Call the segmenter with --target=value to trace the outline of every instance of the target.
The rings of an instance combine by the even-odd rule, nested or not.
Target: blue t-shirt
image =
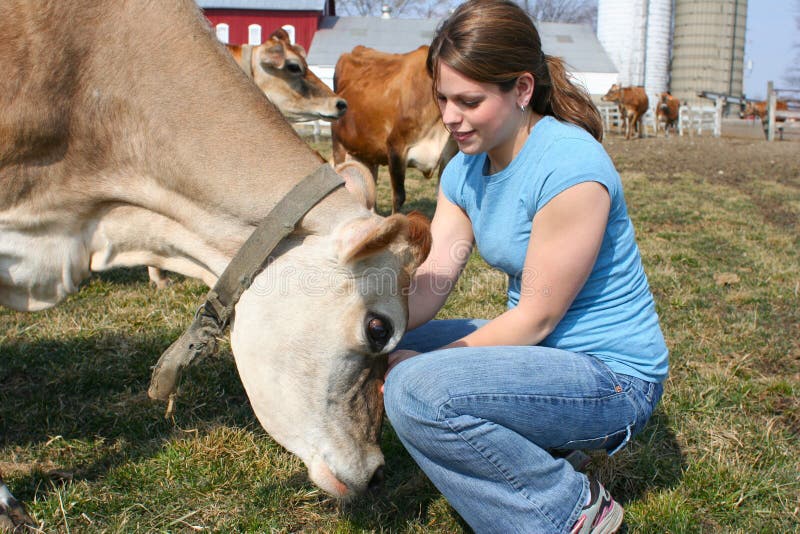
[[[611,199],[609,218],[597,260],[585,284],[558,325],[540,344],[546,346],[592,355],[604,361],[613,371],[660,383],[668,373],[668,352],[659,324],[652,295],[644,272],[631,221],[628,215],[620,178],[605,150],[587,131],[546,115],[535,124],[522,149],[507,167],[494,175],[488,175],[488,160],[485,154],[471,156],[459,153],[449,162],[442,176],[441,187],[445,196],[465,211],[471,221],[478,248],[486,263],[508,274],[508,307],[518,305],[524,264],[534,215],[553,198],[571,186],[588,181],[598,182],[607,189]]]

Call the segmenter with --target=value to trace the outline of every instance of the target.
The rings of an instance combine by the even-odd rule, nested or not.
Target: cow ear
[[[374,211],[376,203],[376,193],[375,180],[368,168],[364,165],[354,160],[349,160],[335,166],[335,170],[345,181],[345,187],[358,201],[368,209]]]
[[[431,226],[430,219],[419,211],[414,210],[406,216],[409,222],[408,231],[409,245],[414,258],[414,269],[424,262],[430,251],[432,243]]]
[[[264,55],[261,59],[262,64],[269,67],[282,68],[285,62],[286,56],[284,45],[279,41],[272,40],[273,44],[266,49]]]
[[[351,263],[385,250],[400,235],[408,230],[408,220],[404,215],[397,214],[384,218],[373,217],[352,223],[342,230],[339,239],[339,257],[343,263]]]
[[[304,59],[307,58],[307,52],[305,48],[301,45],[297,43],[296,42],[293,46],[292,44],[292,49],[298,54],[304,58]]]
[[[291,43],[290,38],[288,32],[282,28],[278,28],[270,35],[269,39],[278,40],[283,41],[289,44]]]

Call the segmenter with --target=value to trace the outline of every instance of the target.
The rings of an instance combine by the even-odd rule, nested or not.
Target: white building
[[[311,70],[331,87],[333,86],[333,74],[336,63],[341,54],[349,52],[358,44],[389,53],[406,53],[432,41],[439,20],[366,17],[323,17],[309,49],[308,62]],[[563,57],[569,73],[593,95],[603,95],[618,78],[618,71],[602,47],[590,25],[542,22],[537,24],[545,54]]]

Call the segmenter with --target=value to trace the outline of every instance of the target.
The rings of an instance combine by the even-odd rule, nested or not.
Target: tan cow
[[[680,101],[668,92],[664,92],[660,94],[658,104],[656,108],[656,136],[660,126],[663,122],[664,128],[665,136],[669,137],[670,128],[674,131],[677,127],[677,122],[679,117]]]
[[[225,45],[240,66],[254,81],[290,122],[299,122],[317,120],[333,121],[341,117],[347,109],[347,102],[336,94],[310,70],[306,61],[306,53],[302,46],[291,43],[289,36],[283,29],[277,29],[262,45]]]
[[[293,186],[323,163],[254,84],[239,74],[224,47],[215,39],[194,0],[119,2],[115,0],[73,0],[69,2],[0,2],[0,229],[0,304],[18,310],[40,310],[58,303],[92,273],[118,266],[151,265],[214,283],[259,222]],[[425,228],[404,216],[378,217],[345,188],[338,188],[307,213],[239,301],[231,334],[232,353],[255,414],[272,437],[307,463],[311,480],[338,498],[357,494],[381,479],[383,460],[378,443],[382,413],[381,386],[388,354],[406,329],[407,305],[404,290],[425,252],[413,236],[425,236]],[[19,512],[0,480],[0,519]],[[365,197],[365,188],[349,173],[348,189]]]
[[[631,139],[638,130],[638,136],[642,137],[644,133],[641,123],[641,119],[648,110],[649,102],[647,95],[643,87],[639,86],[633,87],[621,87],[617,84],[613,84],[607,93],[602,99],[604,101],[617,103],[625,125],[625,139]]]
[[[379,165],[388,165],[392,188],[392,212],[398,212],[405,201],[405,175],[407,167],[418,168],[427,178],[458,151],[440,119],[440,113],[432,95],[432,81],[425,67],[428,47],[424,46],[405,54],[389,54],[358,45],[352,51],[340,56],[335,69],[334,90],[348,102],[348,111],[342,118],[332,124],[331,130],[334,162],[344,161],[347,154],[367,165],[376,178]]]
[[[741,115],[740,113],[741,118],[750,117],[757,117],[763,122],[768,121],[768,107],[766,101],[747,101]],[[776,100],[776,111],[788,111],[788,102],[784,100]],[[776,117],[776,122],[785,122],[786,118],[784,117]]]

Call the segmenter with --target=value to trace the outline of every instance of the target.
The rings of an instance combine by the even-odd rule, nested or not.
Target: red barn
[[[259,44],[277,29],[283,27],[296,42],[308,50],[322,18],[326,16],[335,16],[335,0],[196,0],[215,29],[220,40],[232,44]]]

